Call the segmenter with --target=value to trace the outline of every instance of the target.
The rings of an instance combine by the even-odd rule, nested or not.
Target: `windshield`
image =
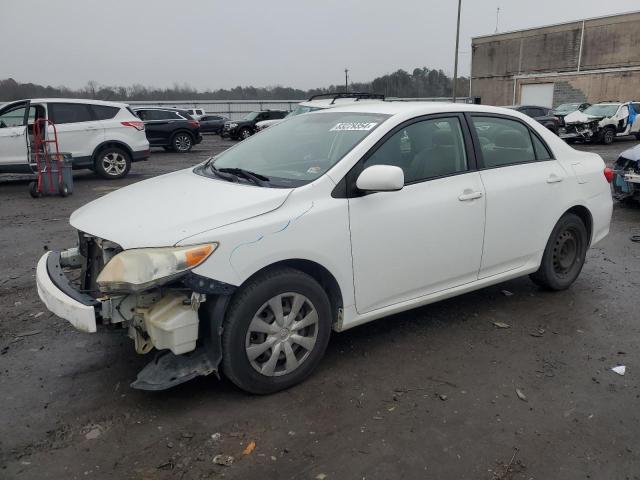
[[[291,117],[306,113],[312,112],[314,111],[321,110],[321,108],[299,105],[287,115],[287,117]]]
[[[581,104],[575,103],[568,103],[566,104],[562,104],[555,108],[555,112],[571,112],[579,109],[580,105]]]
[[[251,121],[255,119],[259,114],[261,112],[250,112],[241,119]]]
[[[617,111],[620,105],[614,104],[600,104],[598,105],[593,105],[584,110],[583,114],[584,113],[591,116],[602,117],[608,117],[613,116]]]
[[[318,178],[339,161],[355,146],[379,126],[389,115],[366,113],[340,112],[331,112],[308,115],[300,115],[272,127],[243,141],[236,146],[211,159],[196,170],[196,173],[212,177],[216,176],[214,169],[241,169],[267,179],[265,186],[290,188],[306,184]]]

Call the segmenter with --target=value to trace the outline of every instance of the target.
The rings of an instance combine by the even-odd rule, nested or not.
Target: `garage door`
[[[541,106],[551,108],[553,105],[553,95],[554,83],[545,83],[543,84],[526,84],[521,86],[521,98],[520,105],[530,105]]]

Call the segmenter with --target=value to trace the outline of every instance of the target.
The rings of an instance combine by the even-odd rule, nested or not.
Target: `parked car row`
[[[633,135],[640,141],[640,102],[615,102],[611,101],[594,104],[584,103],[565,103],[553,109],[544,107],[524,105],[517,105],[506,107],[516,110],[533,118],[566,141],[570,143],[574,141],[599,142],[610,144],[618,137]]]
[[[0,108],[0,173],[31,173],[34,167],[33,156],[36,143],[34,136],[38,130],[34,127],[37,122],[48,140],[57,140],[58,151],[71,154],[74,169],[89,169],[106,179],[117,179],[126,176],[133,162],[147,159],[150,155],[150,147],[162,147],[166,150],[185,154],[202,141],[201,131],[221,132],[226,117],[205,114],[202,109],[187,110],[157,107],[142,107],[134,109],[123,103],[81,99],[60,99],[44,98],[22,100],[9,103]],[[201,121],[194,119],[192,113],[198,116]]]
[[[50,139],[54,139],[54,127],[60,151],[70,153],[73,159],[73,167],[77,169],[89,168],[104,178],[113,179],[121,178],[127,175],[133,162],[147,159],[150,155],[149,142],[145,134],[145,124],[126,104],[89,100],[61,99],[49,99],[45,98],[14,101],[0,108],[0,173],[32,173],[32,162],[31,156],[35,143],[35,124],[50,121],[56,125],[47,127],[47,134]]]

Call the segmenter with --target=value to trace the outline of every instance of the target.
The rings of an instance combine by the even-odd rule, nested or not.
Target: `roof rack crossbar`
[[[386,95],[382,94],[365,92],[332,92],[322,94],[314,95],[307,100],[310,101],[315,100],[321,98],[332,98],[331,104],[334,104],[337,99],[346,98],[355,98],[357,101],[361,99],[377,99],[384,100]]]

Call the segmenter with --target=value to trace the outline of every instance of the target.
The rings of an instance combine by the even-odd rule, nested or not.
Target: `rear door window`
[[[518,121],[495,117],[472,116],[473,124],[480,143],[484,168],[491,168],[535,161],[536,157],[529,130],[526,126]]]
[[[51,103],[49,106],[49,114],[52,121],[56,124],[60,124],[77,123],[90,121],[94,120],[89,105],[78,103]]]
[[[93,112],[95,120],[105,120],[114,118],[120,109],[119,107],[108,106],[102,105],[91,105],[90,107]]]

